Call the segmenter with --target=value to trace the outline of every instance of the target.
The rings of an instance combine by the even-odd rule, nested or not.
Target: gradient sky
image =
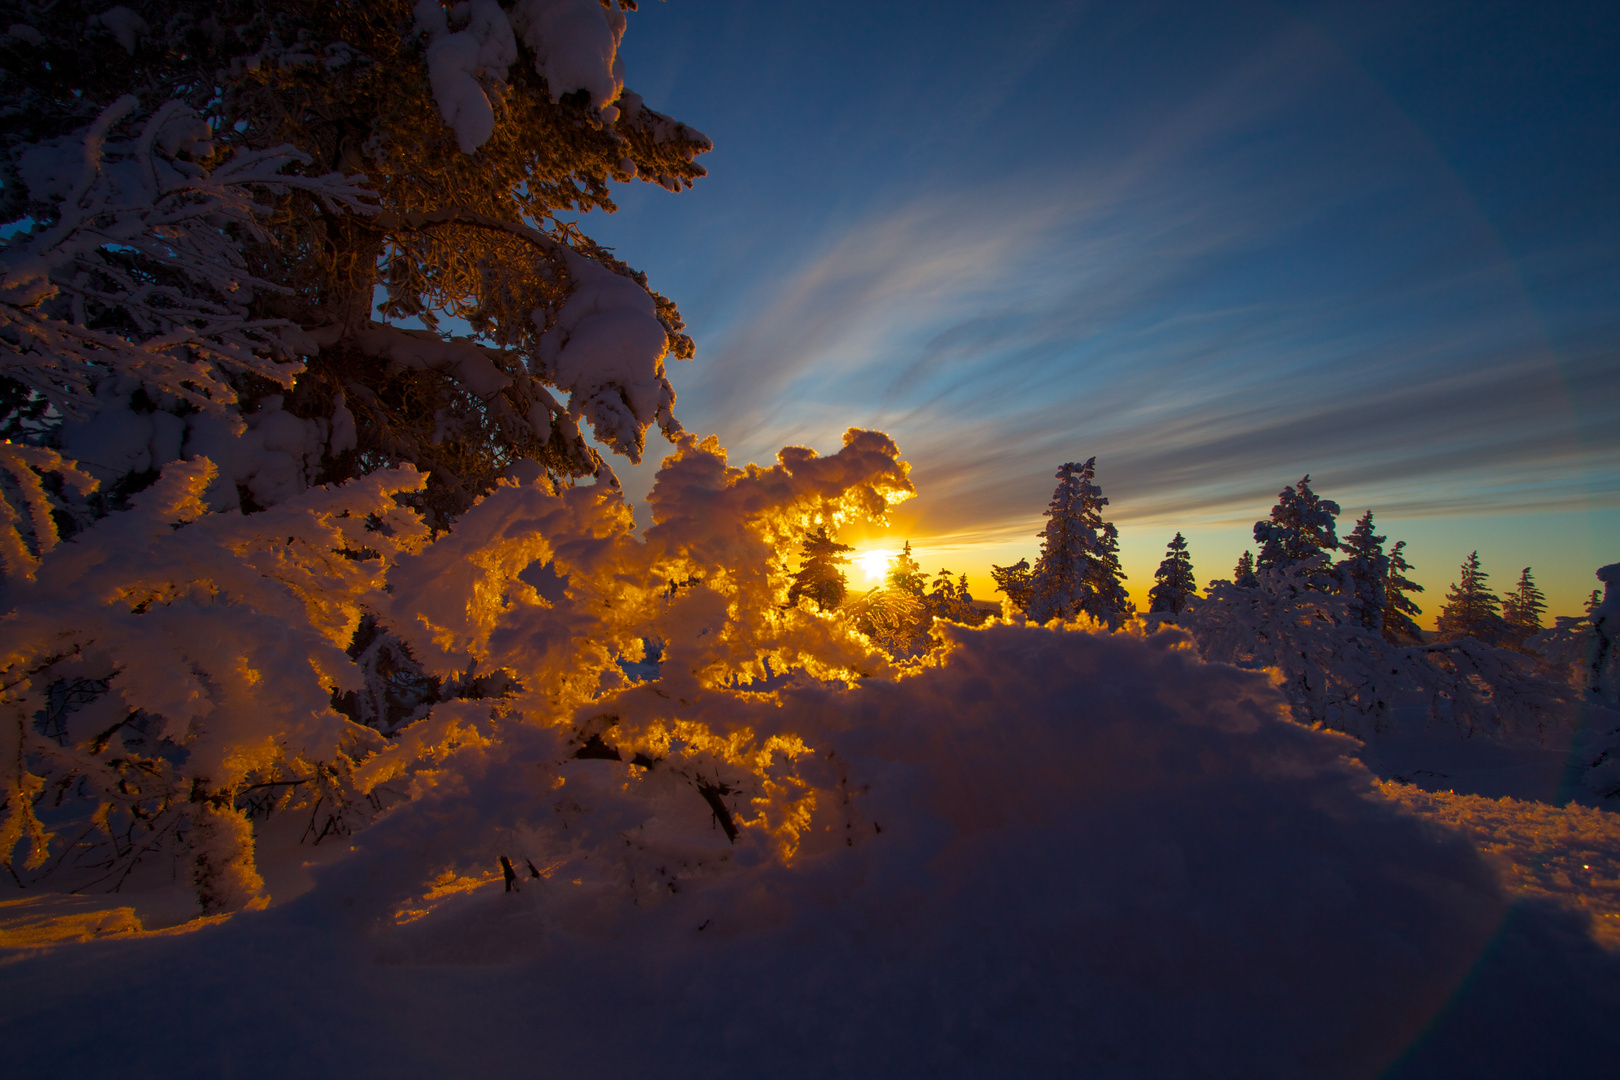
[[[1598,565],[1620,560],[1620,10],[1610,3],[1135,3],[1131,4],[670,0],[632,14],[625,49],[627,86],[714,138],[709,178],[678,196],[638,183],[621,189],[622,212],[585,223],[682,306],[699,355],[671,370],[688,429],[718,434],[735,462],[768,461],[788,442],[835,451],[847,426],[878,427],[897,438],[920,490],[885,534],[849,536],[867,545],[911,538],[925,568],[967,571],[977,596],[991,596],[988,566],[1033,556],[1057,464],[1094,456],[1139,605],[1172,532],[1188,536],[1200,583],[1226,576],[1281,487],[1309,471],[1316,491],[1343,504],[1342,533],[1369,507],[1382,533],[1407,542],[1430,622],[1460,562],[1476,547],[1499,589],[1530,564],[1557,613],[1575,613]],[[646,466],[619,470],[632,494],[644,491],[663,446],[655,436]]]

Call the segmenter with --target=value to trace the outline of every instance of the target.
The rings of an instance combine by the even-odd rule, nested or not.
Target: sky
[[[1057,465],[1093,457],[1139,606],[1173,532],[1187,536],[1200,583],[1226,576],[1283,487],[1309,473],[1316,492],[1342,504],[1341,535],[1369,508],[1381,534],[1406,541],[1429,624],[1461,562],[1475,549],[1499,590],[1529,565],[1557,615],[1578,612],[1600,565],[1620,560],[1620,13],[1612,3],[881,3],[828,0],[797,4],[671,0],[632,13],[623,52],[627,87],[713,138],[708,177],[678,196],[641,183],[619,189],[620,213],[583,223],[681,306],[698,355],[671,368],[683,425],[720,436],[734,463],[767,462],[787,443],[833,452],[848,426],[884,429],[899,442],[920,492],[881,529],[846,532],[863,549],[911,543],[926,570],[966,571],[976,596],[992,596],[988,567],[1034,556]],[[633,496],[645,491],[664,448],[654,436],[644,466],[618,469]]]

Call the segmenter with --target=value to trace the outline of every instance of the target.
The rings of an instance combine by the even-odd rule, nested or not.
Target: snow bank
[[[1409,817],[1375,794],[1347,739],[1293,725],[1264,676],[1200,663],[1183,633],[1108,636],[1003,625],[952,630],[949,658],[914,677],[842,689],[804,684],[750,705],[756,726],[817,790],[791,852],[752,827],[730,844],[701,794],[663,766],[576,757],[565,733],[486,719],[419,784],[418,796],[363,833],[302,899],[182,937],[113,943],[3,966],[8,1052],[21,1067],[167,1069],[178,1043],[198,1071],[380,1076],[552,1071],[560,1075],[761,1076],[1376,1076],[1419,1037],[1452,1067],[1469,1051],[1490,1070],[1590,1064],[1615,1051],[1616,965],[1544,910],[1521,915],[1495,953],[1518,967],[1480,965],[1493,997],[1468,1016],[1438,1015],[1502,924],[1506,902],[1494,875],[1461,837]],[[119,1040],[80,1040],[63,1015],[119,1015]],[[502,886],[501,855],[516,868],[515,892]],[[730,704],[688,699],[693,717]],[[803,751],[781,750],[787,731],[803,736]],[[129,994],[134,983],[165,986],[164,994]]]

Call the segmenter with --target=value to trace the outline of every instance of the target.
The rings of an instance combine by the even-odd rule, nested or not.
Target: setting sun
[[[892,560],[899,554],[898,550],[889,548],[861,550],[852,556],[852,561],[859,570],[868,584],[876,584],[882,581]]]

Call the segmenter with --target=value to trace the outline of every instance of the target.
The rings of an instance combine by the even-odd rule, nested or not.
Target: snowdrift
[[[1183,632],[1103,634],[1005,625],[949,629],[946,658],[913,676],[841,689],[806,682],[757,702],[757,729],[798,734],[800,773],[840,798],[810,811],[791,851],[765,830],[745,829],[734,845],[693,786],[631,761],[577,756],[566,730],[500,725],[448,755],[418,794],[360,833],[302,897],[181,936],[114,939],[3,966],[8,1056],[16,1067],[163,1075],[566,1076],[1344,1076],[1527,1075],[1613,1058],[1620,963],[1591,944],[1577,918],[1550,908],[1510,907],[1492,871],[1466,841],[1381,799],[1345,737],[1293,724],[1266,676],[1201,662]],[[501,855],[519,868],[514,892],[504,889]]]

